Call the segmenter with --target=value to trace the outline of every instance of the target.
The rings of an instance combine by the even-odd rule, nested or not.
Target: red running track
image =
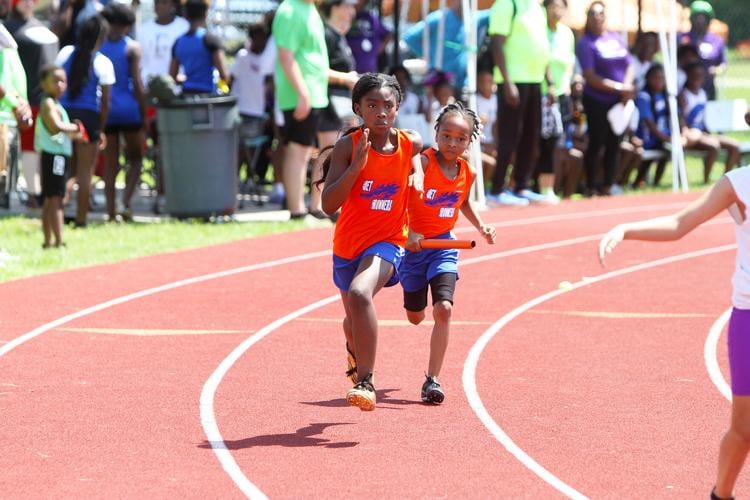
[[[706,496],[713,481],[718,441],[728,422],[729,404],[709,378],[702,354],[710,326],[729,307],[733,228],[727,217],[718,219],[679,242],[663,245],[625,242],[602,271],[595,257],[597,237],[616,222],[670,213],[696,194],[597,199],[550,207],[492,210],[483,216],[498,227],[499,244],[463,252],[450,349],[441,378],[448,396],[440,408],[420,404],[419,394],[427,359],[430,327],[406,325],[398,288],[386,290],[376,298],[381,325],[377,370],[378,407],[372,414],[346,407],[341,307],[330,279],[330,229],[309,230],[0,284],[0,413],[3,417],[0,489],[3,498],[66,497],[230,498],[235,497],[499,497],[692,498]],[[558,292],[558,282],[597,278],[565,293]],[[723,334],[719,344],[719,363],[728,379]],[[746,473],[737,491],[750,491]],[[460,237],[474,237],[473,230],[461,230]]]

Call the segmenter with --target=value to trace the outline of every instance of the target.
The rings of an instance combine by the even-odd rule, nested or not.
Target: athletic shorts
[[[440,301],[447,301],[452,305],[456,282],[458,278],[457,274],[452,272],[438,274],[429,280],[429,289],[431,292],[433,306]],[[404,299],[404,308],[408,311],[418,312],[424,310],[427,305],[428,286],[426,285],[419,290],[408,292],[405,289],[403,293]]]
[[[115,134],[131,132],[136,132],[143,128],[143,124],[141,121],[140,123],[118,124],[107,124],[105,128],[105,134]]]
[[[287,110],[283,112],[284,116],[284,123],[282,135],[285,144],[292,142],[305,146],[312,146],[316,144],[317,135],[322,109],[311,109],[310,113],[307,118],[301,121],[297,121],[293,116],[294,110]]]
[[[732,393],[736,396],[750,396],[750,310],[733,308],[729,323],[728,334],[728,348]]]
[[[77,120],[81,121],[89,137],[89,143],[98,143],[101,130],[101,117],[99,112],[86,109],[70,108],[66,108],[70,121],[73,122]]]
[[[41,194],[42,198],[46,198],[58,196],[63,197],[65,193],[65,176],[69,161],[69,157],[62,155],[51,154],[46,152],[41,152]]]
[[[393,266],[394,270],[393,274],[385,286],[388,287],[396,285],[399,281],[399,270],[404,254],[404,249],[397,245],[391,243],[379,242],[369,247],[358,256],[353,259],[346,259],[333,254],[333,279],[336,287],[345,292],[349,290],[355,275],[363,258],[371,255],[379,257]]]

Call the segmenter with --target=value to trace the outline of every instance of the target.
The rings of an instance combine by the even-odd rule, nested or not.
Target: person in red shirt
[[[484,224],[469,196],[476,174],[474,168],[462,157],[472,141],[479,137],[479,119],[474,111],[464,107],[460,101],[443,107],[436,121],[436,149],[428,149],[421,156],[421,162],[424,173],[424,198],[411,197],[408,206],[411,233],[407,251],[399,273],[407,317],[412,324],[419,325],[425,318],[428,288],[431,292],[434,324],[430,344],[430,355],[426,377],[421,390],[422,402],[437,404],[443,403],[445,394],[437,378],[443,363],[448,343],[453,299],[458,273],[457,267],[459,254],[457,249],[419,249],[419,238],[456,239],[452,231],[460,211],[490,244],[494,244],[496,236],[495,227]]]
[[[352,91],[353,112],[363,121],[363,125],[349,130],[337,142],[323,164],[322,208],[328,215],[342,209],[335,228],[333,248],[333,281],[340,290],[345,312],[343,324],[349,358],[349,375],[356,384],[347,394],[347,403],[368,412],[375,408],[376,395],[373,383],[373,372],[376,354],[378,325],[373,300],[376,293],[385,286],[394,286],[398,281],[398,272],[408,234],[407,204],[411,188],[422,192],[422,171],[419,160],[422,140],[418,133],[393,127],[402,97],[401,90],[395,78],[388,75],[368,73],[359,78]]]

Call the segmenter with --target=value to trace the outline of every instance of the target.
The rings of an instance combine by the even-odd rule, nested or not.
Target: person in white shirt
[[[142,50],[141,71],[142,83],[147,86],[151,77],[169,74],[169,69],[172,53],[172,47],[176,39],[189,30],[189,23],[182,17],[178,16],[179,0],[154,0],[155,18],[143,24],[137,31],[137,40],[141,45]]]
[[[232,95],[236,96],[241,119],[240,136],[242,142],[264,135],[268,137],[267,143],[257,147],[263,150],[256,165],[252,165],[245,146],[241,143],[239,156],[240,166],[244,161],[247,165],[247,179],[252,181],[256,177],[260,180],[264,179],[268,164],[266,151],[270,149],[273,137],[269,129],[272,125],[270,117],[272,110],[267,109],[269,104],[267,97],[273,92],[273,77],[277,55],[276,47],[270,33],[270,26],[264,23],[248,25],[248,49],[240,49],[229,71],[229,83]]]
[[[494,172],[496,155],[495,136],[495,125],[497,117],[497,99],[495,95],[496,89],[491,68],[485,68],[478,71],[477,79],[476,112],[482,124],[482,134],[480,138],[484,179],[491,179]]]
[[[601,240],[599,246],[599,257],[602,264],[607,253],[611,253],[622,240],[667,241],[678,240],[706,221],[727,210],[734,219],[737,248],[735,270],[733,278],[732,311],[727,334],[729,364],[732,394],[731,424],[720,443],[717,478],[709,498],[716,500],[734,498],[734,486],[750,449],[750,362],[750,338],[747,334],[750,327],[750,275],[746,271],[750,266],[750,220],[747,215],[750,202],[750,169],[740,168],[727,173],[705,194],[682,210],[672,215],[614,226]],[[750,125],[750,113],[745,118]]]

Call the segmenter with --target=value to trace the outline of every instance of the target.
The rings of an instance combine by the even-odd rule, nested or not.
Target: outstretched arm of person
[[[725,175],[705,194],[682,210],[672,215],[617,225],[612,229],[600,240],[598,253],[601,264],[604,265],[606,254],[611,253],[618,244],[625,239],[655,241],[670,241],[680,239],[704,222],[736,203],[741,206],[731,183]],[[746,218],[745,208],[743,204],[740,208]]]
[[[476,228],[489,244],[494,244],[496,239],[496,231],[493,226],[487,225],[483,222],[470,196],[467,196],[460,208],[461,211],[470,223]],[[471,169],[471,183],[468,185],[473,185],[476,175],[473,169]]]

